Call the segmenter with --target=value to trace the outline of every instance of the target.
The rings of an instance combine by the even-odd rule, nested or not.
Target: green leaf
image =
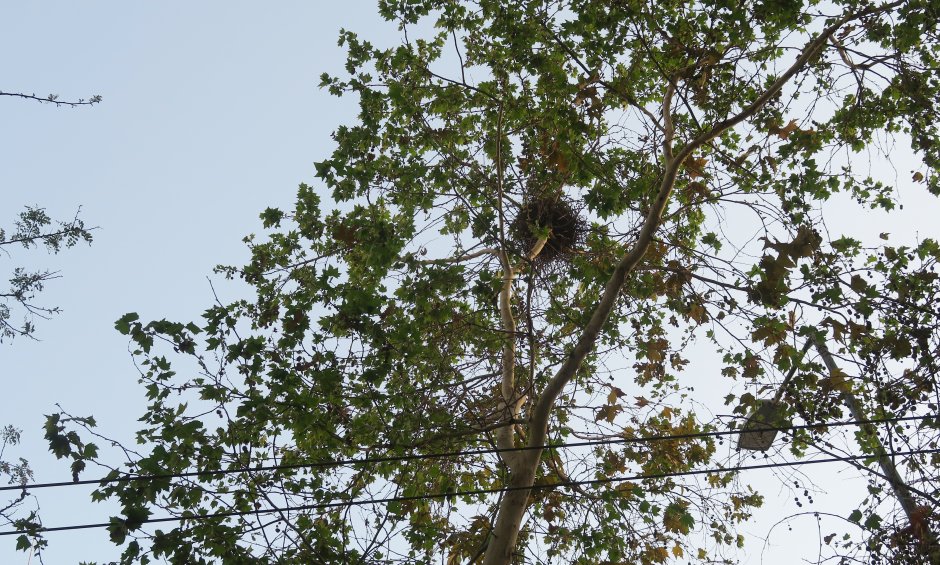
[[[864,527],[871,530],[878,530],[881,526],[882,519],[877,513],[873,513],[868,515],[864,523]]]
[[[717,252],[721,250],[722,244],[716,233],[712,232],[709,232],[702,236],[701,241],[702,243],[711,247]]]
[[[124,542],[128,533],[128,529],[125,524],[120,518],[112,517],[107,528],[111,541],[116,545],[122,545]]]
[[[131,323],[137,321],[139,318],[139,314],[131,312],[133,313],[128,313],[123,316],[115,322],[115,328],[121,333],[127,336],[130,332]]]
[[[19,535],[16,540],[16,549],[22,551],[26,551],[30,549],[32,545],[29,539],[26,535]]]
[[[279,226],[285,214],[279,209],[268,207],[261,213],[260,217],[263,223],[263,227],[267,229]]]

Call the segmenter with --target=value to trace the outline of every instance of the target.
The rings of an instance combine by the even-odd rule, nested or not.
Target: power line
[[[509,448],[489,448],[476,450],[443,452],[442,453],[376,457],[271,465],[264,465],[205,471],[128,476],[108,478],[26,484],[0,487],[0,491],[23,490],[71,486],[92,485],[102,486],[112,483],[198,477],[221,476],[232,474],[299,469],[314,469],[357,465],[469,456],[513,452],[522,452],[543,449],[555,449],[638,443],[640,444],[661,441],[698,439],[775,431],[782,432],[813,429],[926,420],[933,419],[933,416],[909,416],[879,419],[855,420],[831,423],[806,424],[777,427],[763,426],[758,423],[756,428],[692,433],[641,438],[623,438],[563,443],[540,446],[528,446]]]
[[[186,516],[175,516],[146,519],[140,523],[145,524],[177,522],[186,520],[199,521],[214,518],[223,518],[307,510],[323,510],[333,508],[386,504],[386,503],[436,499],[445,499],[453,497],[503,493],[520,490],[541,490],[562,487],[584,486],[617,483],[630,481],[702,475],[712,473],[723,473],[786,467],[795,467],[814,464],[852,461],[868,458],[872,455],[854,455],[856,456],[835,457],[805,461],[796,461],[737,466],[650,474],[637,474],[629,476],[577,481],[562,481],[550,484],[533,485],[529,487],[515,487],[511,486],[492,489],[480,489],[372,499],[365,499],[294,506],[276,507],[244,511],[232,511]],[[39,528],[36,532],[21,530],[0,532],[0,536],[112,527],[112,522],[107,522],[43,528]],[[888,452],[887,456],[902,456],[940,453],[940,448],[932,449]]]

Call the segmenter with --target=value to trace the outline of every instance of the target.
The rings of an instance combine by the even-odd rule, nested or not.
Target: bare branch
[[[102,101],[102,96],[98,95],[94,95],[87,99],[81,99],[68,101],[64,100],[59,100],[58,95],[54,94],[50,94],[46,97],[38,96],[34,94],[30,94],[11,92],[6,92],[0,91],[0,96],[6,96],[15,97],[35,101],[41,103],[51,103],[57,106],[66,106],[70,107],[85,106],[92,106]]]
[[[453,264],[471,260],[486,255],[497,255],[500,250],[493,248],[485,248],[477,251],[453,257],[435,259],[421,260],[420,259],[419,264]]]

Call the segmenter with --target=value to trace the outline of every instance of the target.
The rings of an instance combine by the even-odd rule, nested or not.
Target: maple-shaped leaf
[[[595,415],[594,421],[597,422],[604,420],[612,424],[618,413],[622,412],[623,408],[619,405],[613,404],[615,405],[602,405]]]
[[[685,190],[691,200],[695,200],[708,198],[711,194],[711,192],[705,184],[699,181],[692,181],[687,185]]]
[[[867,282],[859,275],[856,274],[851,277],[850,286],[855,292],[859,293],[863,293],[867,290],[868,286]]]
[[[617,387],[612,386],[609,394],[607,398],[608,404],[612,404],[616,403],[617,399],[625,395],[626,393]]]
[[[694,321],[698,324],[704,323],[708,318],[708,314],[706,308],[701,304],[697,302],[694,302],[689,305],[687,313],[688,318]]]
[[[851,384],[848,375],[838,367],[830,372],[830,375],[828,379],[828,385],[834,390],[841,392],[851,392]]]
[[[704,168],[708,161],[708,159],[704,157],[699,158],[691,157],[685,161],[683,165],[686,171],[691,178],[700,178],[705,176]]]
[[[771,126],[768,130],[769,134],[776,135],[782,139],[787,139],[798,127],[796,120],[790,120],[790,121],[787,125],[783,127],[775,126]]]

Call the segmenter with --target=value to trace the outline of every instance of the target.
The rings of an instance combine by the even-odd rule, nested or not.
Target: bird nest
[[[587,231],[587,224],[581,217],[577,208],[561,192],[544,194],[530,195],[524,202],[510,226],[509,233],[513,246],[520,256],[528,256],[541,235],[548,234],[548,239],[542,250],[532,263],[538,267],[564,260],[583,244]]]

